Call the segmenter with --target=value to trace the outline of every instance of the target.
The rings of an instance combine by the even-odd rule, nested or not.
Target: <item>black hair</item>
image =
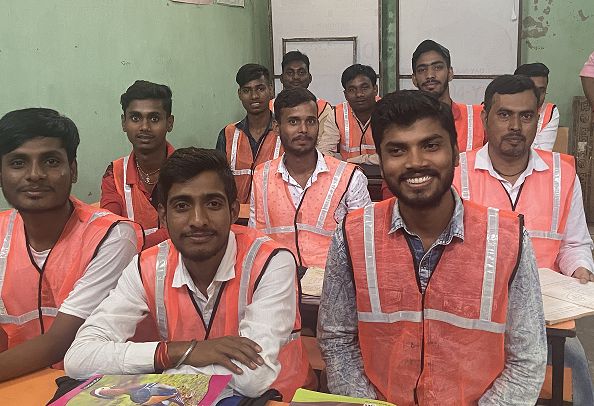
[[[485,91],[484,101],[483,103],[485,112],[488,114],[491,108],[494,95],[497,94],[515,94],[530,90],[533,92],[538,104],[539,96],[539,91],[532,80],[528,77],[523,75],[513,75],[505,74],[507,75],[502,75],[494,79],[487,87]]]
[[[541,63],[527,63],[529,64],[524,64],[520,66],[514,71],[514,76],[519,74],[524,75],[530,77],[545,77],[548,79],[549,72],[550,72],[548,68],[545,64]]]
[[[308,57],[308,56],[297,50],[295,51],[290,51],[285,54],[284,55],[282,60],[281,65],[283,72],[287,64],[292,62],[297,61],[303,62],[306,66],[308,71],[309,71],[310,65],[310,61]]]
[[[0,120],[0,158],[6,154],[18,148],[26,142],[37,137],[48,137],[60,139],[62,146],[66,151],[69,163],[72,163],[76,158],[77,148],[80,142],[78,129],[72,120],[60,114],[54,110],[46,108],[28,108],[12,111],[4,115]]]
[[[213,171],[217,173],[224,186],[226,196],[229,204],[232,204],[237,198],[237,189],[233,174],[230,168],[225,154],[218,150],[191,147],[177,149],[173,152],[161,167],[158,183],[159,200],[162,205],[166,207],[169,192],[173,184],[185,182],[204,172]]]
[[[371,66],[359,64],[354,64],[345,69],[341,77],[341,83],[344,89],[346,89],[348,81],[349,82],[359,75],[363,75],[369,78],[371,82],[374,87],[377,83],[377,74]]]
[[[270,75],[269,70],[265,67],[258,64],[250,63],[242,66],[238,71],[236,75],[236,80],[237,84],[241,87],[250,81],[260,79],[263,75],[267,82],[270,82]]]
[[[392,125],[407,127],[422,119],[431,118],[438,120],[442,127],[448,132],[453,150],[457,143],[457,133],[451,107],[441,102],[432,94],[424,91],[416,90],[400,90],[385,95],[381,100],[377,102],[371,117],[371,122],[372,134],[377,151],[380,153],[380,147],[385,131]]]
[[[430,51],[434,51],[438,53],[445,59],[448,70],[451,66],[451,59],[449,50],[440,44],[430,39],[426,39],[419,44],[413,53],[412,60],[412,68],[414,73],[416,67],[416,63],[422,54]]]
[[[280,92],[277,96],[274,103],[274,111],[275,119],[280,123],[280,119],[281,109],[286,108],[295,107],[303,103],[310,101],[316,102],[317,100],[315,95],[307,89],[298,87],[298,88],[285,89]]]
[[[161,100],[163,107],[167,114],[167,116],[170,116],[172,111],[172,90],[166,85],[158,84],[143,80],[137,80],[120,96],[120,102],[124,115],[130,103],[135,100],[139,100],[156,99]]]

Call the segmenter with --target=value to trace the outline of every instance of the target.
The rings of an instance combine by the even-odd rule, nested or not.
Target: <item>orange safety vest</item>
[[[459,151],[469,151],[481,147],[485,144],[486,140],[485,134],[481,118],[481,113],[483,109],[483,105],[472,105],[452,102],[452,104],[457,106],[459,116],[455,115],[455,125],[457,133],[457,140]]]
[[[251,302],[258,283],[271,257],[283,248],[268,237],[253,229],[232,224],[231,229],[234,233],[237,241],[237,252],[234,278],[224,283],[219,292],[216,306],[213,310],[209,326],[205,325],[186,288],[173,288],[172,284],[179,257],[179,253],[169,239],[142,252],[140,259],[140,270],[151,315],[163,340],[174,341],[204,340],[226,336],[239,336],[239,322],[245,317],[246,308]],[[295,391],[306,384],[311,377],[312,371],[300,338],[301,318],[297,309],[293,331],[278,354],[278,361],[281,365],[281,371],[272,386],[282,393],[284,399],[291,399]]]
[[[254,158],[248,137],[243,131],[235,126],[239,123],[226,125],[225,130],[227,159],[234,176],[238,192],[238,198],[240,203],[249,203],[253,170],[259,164],[278,157],[284,153],[280,138],[276,133],[271,130],[262,137],[264,137]]]
[[[0,237],[3,241],[3,248],[0,257],[0,325],[8,334],[8,349],[47,332],[51,326],[62,303],[73,289],[75,284],[84,274],[88,265],[94,258],[103,241],[111,229],[119,222],[128,220],[109,212],[90,206],[70,196],[74,209],[59,239],[51,250],[43,266],[40,270],[30,256],[23,220],[17,210],[10,210],[0,213]],[[138,235],[138,251],[143,245],[143,237],[140,226],[134,225]],[[107,296],[108,292],[97,293]]]
[[[326,100],[322,99],[317,99],[316,104],[317,102],[318,113],[318,117],[320,116],[326,107],[327,104],[329,104]],[[274,114],[274,105],[275,99],[271,99],[269,103],[269,107],[270,111]]]
[[[308,267],[316,267],[325,268],[327,254],[333,233],[337,224],[333,215],[348,188],[356,166],[325,155],[324,159],[329,171],[319,173],[316,180],[304,193],[298,209],[296,209],[286,183],[277,171],[283,157],[275,159],[257,167],[254,174],[255,227],[281,244],[289,248],[300,261],[300,265]]]
[[[552,118],[553,111],[556,107],[557,106],[552,103],[544,103],[539,112],[539,117],[538,124],[537,128],[539,133],[541,131],[548,125]]]
[[[380,396],[399,406],[417,405],[475,405],[504,369],[505,358],[504,343],[509,284],[513,277],[521,247],[522,218],[511,212],[480,206],[471,202],[464,202],[465,237],[463,242],[455,241],[446,246],[423,295],[418,286],[412,252],[402,231],[390,233],[393,209],[396,199],[392,198],[366,207],[347,215],[344,227],[353,270],[358,320],[358,336],[365,374],[377,390]]]
[[[490,175],[487,170],[474,170],[477,150],[460,154],[460,165],[456,169],[453,184],[463,199],[474,201],[480,204],[522,213],[525,217],[526,228],[530,235],[534,249],[538,267],[559,270],[556,260],[564,233],[571,204],[576,173],[574,157],[550,151],[535,150],[551,170],[543,171],[534,171],[526,177],[514,205],[500,181]]]
[[[112,163],[113,172],[115,187],[118,194],[124,203],[125,209],[125,217],[140,224],[144,229],[144,234],[148,235],[156,232],[159,228],[158,212],[140,189],[135,185],[127,183],[127,172],[130,166],[134,169],[134,161],[131,153],[129,156],[121,157]],[[171,144],[167,143],[167,158],[176,150]]]
[[[376,154],[375,145],[372,136],[371,124],[369,124],[363,133],[358,121],[355,117],[349,104],[346,101],[335,106],[335,119],[340,135],[340,154],[344,160],[366,154]]]

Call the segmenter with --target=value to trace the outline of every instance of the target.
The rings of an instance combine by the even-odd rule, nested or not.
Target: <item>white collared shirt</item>
[[[361,170],[357,168],[354,172],[350,183],[347,190],[334,213],[334,218],[337,223],[341,221],[347,213],[366,206],[372,202],[367,188],[367,179]],[[276,172],[281,174],[282,178],[286,183],[295,208],[298,207],[305,192],[317,179],[319,174],[330,171],[321,152],[317,150],[317,162],[314,171],[306,183],[305,187],[302,187],[290,174],[284,163],[284,154]],[[253,192],[253,188],[250,200],[250,211],[249,226],[254,228],[255,222],[255,206]]]
[[[532,148],[544,150],[548,151],[552,151],[556,140],[559,123],[559,111],[556,105],[553,109],[551,119],[543,129],[538,131],[532,145]],[[545,102],[542,106],[539,112],[539,123],[546,109],[547,103]],[[540,130],[540,124],[539,127]]]
[[[581,186],[576,174],[568,217],[563,238],[557,260],[562,273],[571,276],[578,267],[583,267],[594,272],[594,262],[592,258],[592,250],[594,246],[587,225],[583,204]],[[495,171],[488,153],[488,143],[477,152],[474,170],[487,170],[491,176],[500,181],[515,205],[518,194],[526,178],[535,171],[540,172],[550,170],[548,166],[533,149],[530,149],[530,155],[527,167],[513,185]]]
[[[64,359],[67,374],[76,379],[84,379],[95,374],[145,374],[154,372],[154,355],[158,342],[141,343],[127,342],[134,334],[138,323],[149,314],[147,299],[138,268],[138,258],[134,257],[124,271],[116,287],[91,315],[79,330],[75,339]],[[223,366],[213,365],[197,368],[185,365],[175,370],[165,371],[171,373],[232,374],[232,378],[222,397],[236,393],[251,397],[260,396],[274,381],[281,369],[277,358],[279,350],[287,341],[293,329],[297,303],[295,282],[296,268],[293,256],[287,251],[282,250],[275,254],[269,262],[250,303],[246,308],[244,319],[239,322],[239,335],[251,339],[263,348],[260,354],[266,364],[254,370],[235,362],[245,372],[240,375],[233,374]],[[206,313],[209,320],[217,296],[216,291],[227,278],[235,276],[236,242],[234,233],[230,231],[227,249],[211,284],[207,289],[208,299],[198,291],[182,261],[176,269],[172,286],[188,286],[193,293],[207,323]]]

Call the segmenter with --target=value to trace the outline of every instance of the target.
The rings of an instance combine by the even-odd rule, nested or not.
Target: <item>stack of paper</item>
[[[302,293],[305,295],[319,297],[321,296],[323,283],[324,273],[324,269],[315,267],[311,267],[307,269],[305,274],[301,280]]]
[[[544,310],[546,324],[554,324],[583,317],[594,314],[594,283],[581,284],[577,278],[570,277],[546,268],[540,268],[539,273]]]

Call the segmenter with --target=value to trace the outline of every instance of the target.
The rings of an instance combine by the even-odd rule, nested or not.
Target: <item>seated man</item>
[[[556,105],[550,102],[546,103],[545,102],[549,80],[549,70],[546,65],[539,63],[531,63],[529,64],[524,64],[517,68],[514,73],[515,75],[519,74],[527,76],[532,80],[539,91],[537,132],[532,147],[538,149],[552,151],[554,145],[556,140],[559,123],[559,111]]]
[[[3,246],[0,262],[0,337],[0,366],[0,381],[35,371],[61,362],[79,327],[115,285],[124,267],[141,248],[143,240],[141,228],[123,218],[83,203],[70,195],[72,185],[77,179],[76,153],[79,142],[78,130],[72,121],[53,110],[42,108],[32,108],[10,112],[0,119],[0,176],[3,195],[14,209],[0,213],[0,236]]]
[[[239,86],[238,93],[239,98],[247,114],[245,118],[239,122],[228,125],[220,131],[215,148],[226,154],[237,185],[239,203],[249,203],[249,200],[253,169],[259,164],[278,157],[282,154],[282,149],[280,139],[272,129],[273,116],[269,108],[269,103],[273,95],[268,68],[255,64],[246,64],[239,69],[236,76],[236,81]]]
[[[526,226],[531,238],[539,268],[549,268],[584,281],[594,281],[594,264],[591,252],[593,246],[585,218],[580,183],[577,179],[574,158],[570,156],[531,148],[537,129],[539,92],[532,80],[522,75],[504,75],[493,80],[486,89],[482,120],[489,141],[482,149],[460,154],[460,166],[456,172],[454,184],[463,199],[469,199],[478,203],[523,214]],[[569,338],[566,342],[565,360],[573,368],[574,400],[576,405],[593,405],[592,384],[583,348],[577,338]]]
[[[171,113],[172,107],[172,93],[168,86],[138,80],[121,95],[120,101],[123,112],[121,117],[122,127],[132,145],[132,151],[129,156],[122,157],[109,164],[103,176],[101,187],[101,207],[139,223],[143,227],[146,238],[145,248],[155,245],[168,238],[167,231],[159,222],[156,208],[158,203],[156,186],[161,166],[166,159],[174,150],[173,146],[167,142],[166,135],[173,129],[174,117]]]
[[[299,51],[288,51],[283,57],[281,65],[282,69],[280,80],[285,90],[298,87],[307,89],[312,81],[312,76],[310,72],[310,61],[307,56]],[[324,124],[329,119],[333,119],[333,110],[331,105],[324,99],[318,98],[317,101],[319,127],[318,134],[318,138],[323,138]],[[275,99],[272,99],[269,104],[269,108],[274,114],[274,103]]]
[[[341,79],[346,101],[336,106],[334,120],[330,119],[325,122],[323,133],[323,137],[320,137],[318,148],[324,155],[335,155],[343,160],[354,163],[378,165],[378,160],[371,133],[370,120],[378,96],[377,75],[371,66],[356,64],[347,68],[343,73]]]
[[[193,148],[182,148],[175,151],[162,167],[158,185],[161,196],[159,211],[160,219],[167,227],[171,239],[144,251],[129,263],[115,288],[81,328],[65,359],[66,372],[73,378],[81,379],[96,374],[138,374],[175,369],[180,373],[233,374],[230,386],[225,395],[239,394],[250,397],[258,396],[271,387],[278,389],[286,399],[291,399],[295,390],[306,384],[311,372],[299,335],[300,317],[298,312],[295,262],[291,253],[256,230],[234,225],[239,213],[236,185],[224,154],[218,151]],[[162,341],[138,343],[126,342],[134,334],[137,324],[147,316],[155,323]]]
[[[372,117],[373,133],[384,176],[396,197],[348,214],[336,231],[329,251],[319,315],[318,338],[327,369],[328,387],[333,394],[383,399],[401,406],[421,405],[534,405],[545,376],[546,342],[542,302],[536,265],[528,233],[523,229],[521,216],[461,200],[451,185],[458,159],[455,125],[450,108],[424,92],[407,90],[389,94],[379,101]]]
[[[275,103],[275,131],[279,134],[285,152],[281,157],[258,166],[255,171],[250,206],[250,226],[254,227],[268,235],[291,250],[297,259],[301,277],[308,267],[324,268],[331,235],[337,225],[347,213],[371,203],[368,190],[366,177],[355,165],[324,155],[315,148],[318,138],[318,122],[315,96],[305,88],[294,88],[289,90],[283,90],[277,97]]]

